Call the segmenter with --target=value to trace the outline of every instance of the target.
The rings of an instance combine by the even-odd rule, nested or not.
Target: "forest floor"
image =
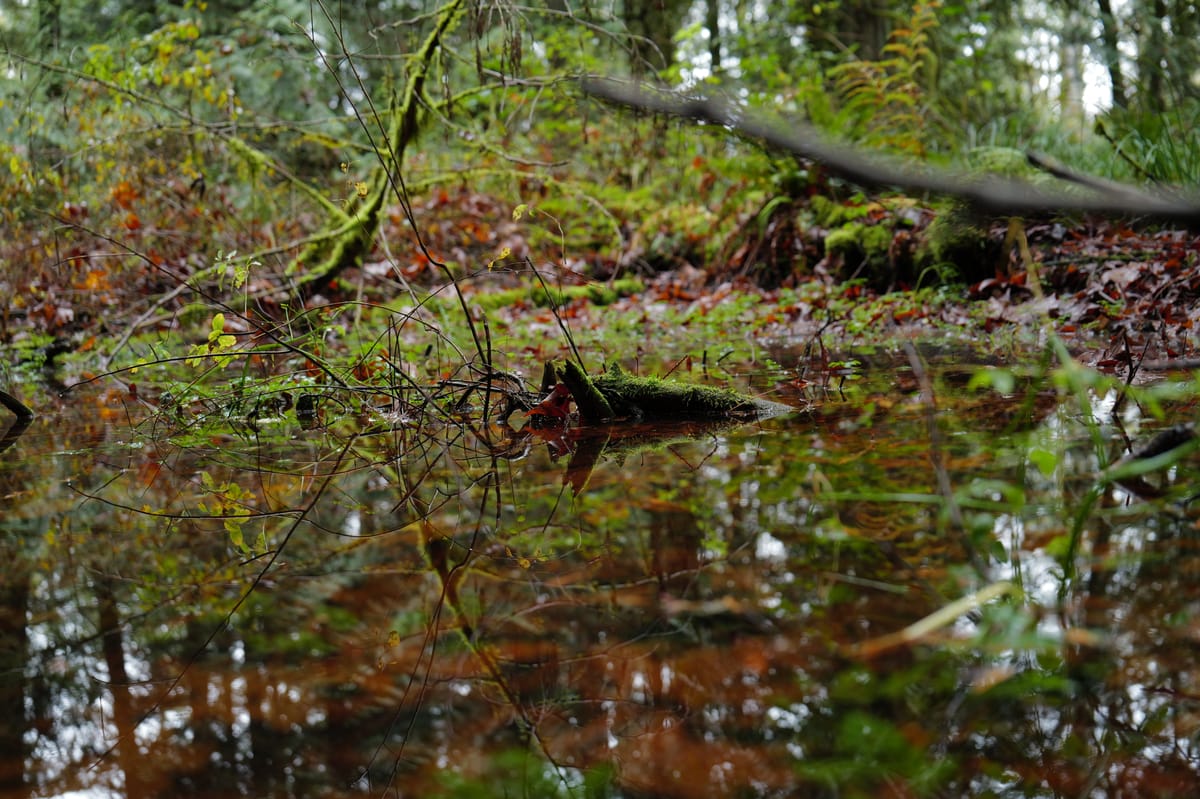
[[[649,259],[636,237],[623,251],[587,254],[540,270],[547,281],[561,285],[584,281],[583,275],[606,275],[609,286],[630,275],[638,277],[642,289],[603,303],[578,298],[556,309],[577,335],[596,331],[589,339],[628,359],[659,343],[692,336],[691,346],[678,355],[720,357],[721,339],[751,338],[784,351],[827,349],[843,352],[902,338],[956,342],[1000,362],[1043,346],[1049,333],[1064,341],[1084,365],[1131,380],[1157,369],[1190,368],[1200,346],[1195,330],[1200,318],[1200,237],[1191,232],[1098,219],[1028,223],[1025,227],[1033,269],[1028,271],[1016,245],[1003,253],[1008,224],[1000,220],[982,231],[989,263],[958,264],[959,272],[983,279],[921,287],[896,277],[883,286],[866,279],[846,278],[847,265],[825,251],[826,229],[791,230],[774,242],[768,224],[757,239],[728,243],[720,250],[733,256],[718,263],[704,263],[686,243],[673,252]],[[505,216],[477,198],[450,224],[435,225],[429,248],[467,262],[485,262],[494,251],[529,252],[532,246],[509,229],[485,237],[475,253],[462,245],[487,227],[490,218],[472,218],[471,209],[481,209],[492,218]],[[551,332],[556,327],[552,309],[528,299],[490,310],[497,324],[520,328],[532,322]],[[737,255],[789,249],[802,267],[784,276],[755,274]],[[471,298],[495,292],[495,286],[533,282],[528,273],[515,268],[506,284],[501,264],[461,283]],[[895,226],[890,250],[922,232]],[[622,342],[620,319],[638,340]],[[885,226],[891,221],[884,211],[874,223]]]
[[[380,238],[392,244],[309,300],[308,309],[362,303],[396,309],[404,300],[436,289],[446,319],[460,313],[444,271],[429,259],[476,266],[453,269],[466,301],[495,333],[497,350],[518,361],[525,374],[533,363],[568,353],[566,330],[581,350],[644,364],[661,373],[683,359],[714,362],[743,347],[757,358],[765,347],[837,364],[837,353],[880,344],[895,336],[960,342],[1001,362],[1043,345],[1047,334],[1058,335],[1086,366],[1127,379],[1165,368],[1191,368],[1200,348],[1195,331],[1200,315],[1200,237],[1194,233],[1100,220],[1026,223],[1034,275],[1030,275],[1016,247],[997,258],[1007,227],[999,221],[983,232],[996,266],[957,265],[979,280],[913,287],[901,277],[876,285],[824,251],[829,231],[793,224],[743,227],[759,232],[719,248],[720,263],[706,263],[704,242],[662,234],[670,244],[651,253],[644,236],[627,236],[622,246],[575,246],[562,237],[515,223],[513,209],[494,197],[464,191],[431,196],[416,212],[425,248],[413,246],[402,214],[391,213]],[[237,216],[209,205],[202,213],[177,214],[153,229],[126,226],[121,242],[83,224],[55,237],[55,244],[9,238],[0,257],[10,265],[5,279],[11,296],[0,333],[21,361],[69,353],[85,373],[93,372],[96,352],[116,366],[139,353],[114,351],[133,333],[153,337],[174,330],[193,343],[204,336],[215,311],[224,310],[226,332],[247,333],[287,313],[285,282],[278,269],[254,264],[244,285],[232,279],[236,258],[225,255],[229,274],[215,276],[186,244],[205,237],[207,225],[232,225]],[[294,219],[291,229],[240,224],[241,252],[256,252],[290,235],[303,235],[304,219]],[[537,289],[590,285],[594,290],[548,302]],[[756,273],[751,260],[765,255],[798,268]],[[913,230],[895,226],[889,253],[913,235]],[[41,268],[13,268],[40,252]],[[202,283],[202,292],[178,290],[183,279]],[[870,224],[885,226],[895,220],[881,212]],[[139,267],[121,274],[115,265],[132,261]],[[240,320],[228,310],[232,304],[248,309]],[[185,229],[163,230],[168,222]]]

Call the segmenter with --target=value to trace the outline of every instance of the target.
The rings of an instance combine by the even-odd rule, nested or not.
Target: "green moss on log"
[[[569,362],[561,370],[564,383],[570,388],[584,423],[593,423],[622,418],[657,420],[701,420],[708,421],[752,418],[766,414],[778,413],[784,407],[765,403],[732,390],[656,378],[637,377],[626,372],[618,365],[610,365],[604,373],[594,378],[589,378],[577,364]]]
[[[617,415],[605,395],[601,392],[578,364],[573,361],[569,361],[557,370],[563,382],[570,389],[580,414],[584,421],[592,423],[615,419]]]
[[[732,390],[657,378],[636,377],[626,372],[618,365],[612,363],[604,374],[594,380],[595,385],[614,407],[628,406],[639,412],[642,417],[653,419],[719,419],[742,415],[757,415],[758,407],[753,399]]]

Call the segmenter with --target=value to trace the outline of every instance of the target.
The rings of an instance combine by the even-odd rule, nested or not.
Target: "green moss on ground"
[[[999,245],[991,240],[986,229],[971,214],[959,209],[952,209],[939,214],[926,229],[923,240],[917,250],[916,259],[918,263],[928,265],[953,265],[954,270],[963,281],[972,282],[994,274],[996,264],[1001,255]]]
[[[610,283],[590,283],[578,286],[554,287],[536,283],[530,286],[472,295],[469,302],[485,310],[492,310],[527,301],[538,307],[557,307],[572,301],[582,299],[600,306],[611,304],[621,297],[634,295],[644,290],[644,285],[639,279],[618,279]]]

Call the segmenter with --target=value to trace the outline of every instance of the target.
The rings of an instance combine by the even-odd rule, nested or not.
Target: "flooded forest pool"
[[[921,363],[901,354],[861,359],[853,381],[825,387],[808,411],[741,425],[522,433],[448,417],[432,431],[398,414],[343,419],[332,399],[304,426],[289,411],[214,433],[188,412],[161,411],[112,385],[73,392],[35,419],[0,462],[0,704],[0,797],[583,796],[592,797],[1185,796],[1200,786],[1200,555],[1194,446],[1127,458],[1160,430],[1193,419],[1193,390],[1131,398],[1072,369],[981,370],[930,355]],[[794,405],[802,389],[758,374],[741,385]]]

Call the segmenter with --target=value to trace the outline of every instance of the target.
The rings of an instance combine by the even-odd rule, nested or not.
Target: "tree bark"
[[[1081,19],[1081,14],[1072,8],[1065,12],[1066,21],[1060,34],[1060,78],[1061,84],[1060,105],[1062,118],[1076,123],[1085,119],[1083,99],[1085,85],[1084,78],[1084,46],[1087,34],[1087,22]]]
[[[690,0],[623,0],[623,18],[627,29],[632,38],[630,44],[630,66],[633,74],[640,76],[659,73],[670,67],[674,61],[675,49],[674,36],[681,26],[691,4]]]
[[[1097,4],[1101,26],[1101,54],[1109,75],[1111,87],[1113,107],[1123,109],[1127,107],[1128,101],[1118,46],[1119,34],[1117,21],[1112,9],[1111,0],[1097,0]]]
[[[891,30],[887,5],[879,0],[846,0],[840,3],[827,6],[828,10],[819,15],[812,15],[806,25],[808,42],[812,48],[843,59],[846,50],[852,50],[856,59],[872,62],[880,60]]]
[[[1142,22],[1145,35],[1140,43],[1137,57],[1139,94],[1138,101],[1139,110],[1144,113],[1161,114],[1167,106],[1168,56],[1164,27],[1168,22],[1169,14],[1165,0],[1153,0]]]
[[[711,63],[710,69],[714,76],[722,72],[721,59],[720,12],[720,0],[706,0],[706,25],[709,35],[709,45],[708,49]]]

